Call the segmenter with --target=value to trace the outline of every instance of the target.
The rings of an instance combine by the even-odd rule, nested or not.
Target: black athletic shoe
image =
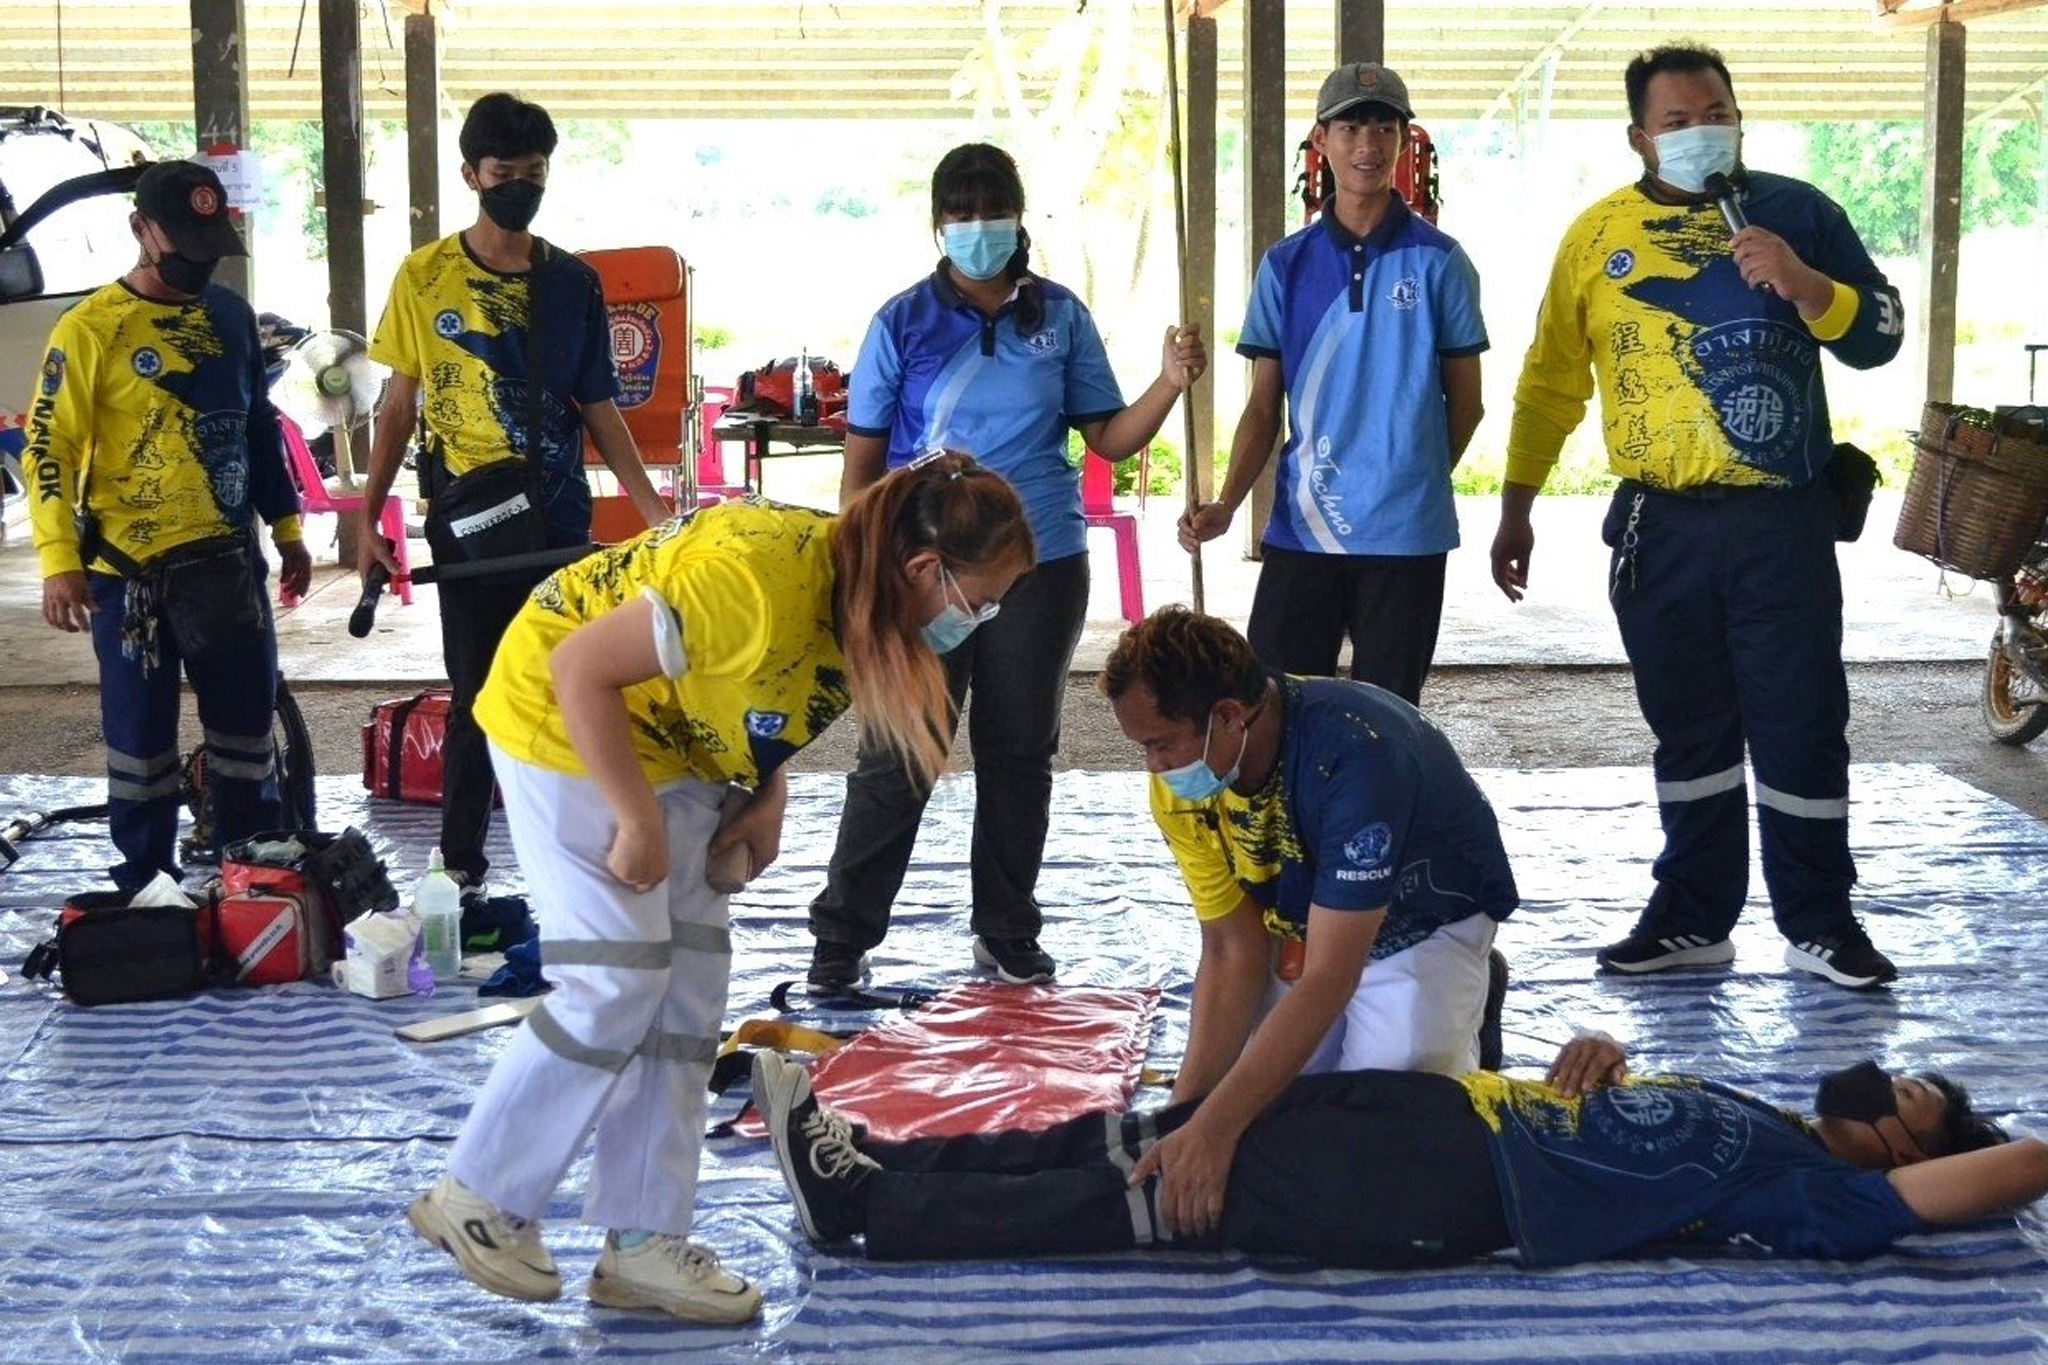
[[[1497,949],[1491,949],[1488,956],[1489,982],[1482,1022],[1479,1034],[1479,1066],[1482,1071],[1499,1071],[1504,1059],[1502,1020],[1504,998],[1509,982],[1509,965],[1504,955]]]
[[[773,1149],[803,1231],[814,1242],[839,1241],[861,1232],[865,1226],[864,1183],[881,1165],[860,1151],[849,1122],[844,1116],[822,1108],[813,1097],[805,1068],[765,1049],[755,1055],[752,1074],[753,1100],[764,1117]]]
[[[862,984],[867,978],[867,961],[864,953],[848,944],[820,939],[814,945],[812,960],[807,975],[807,993],[816,996],[828,996],[846,992]]]
[[[1036,939],[1030,937],[1008,938],[976,936],[972,954],[980,966],[994,970],[999,978],[1013,984],[1027,984],[1047,982],[1054,978],[1057,968],[1055,960],[1041,949]]]
[[[1893,981],[1899,976],[1895,965],[1877,949],[1860,926],[1853,924],[1841,933],[1786,943],[1785,958],[1787,966],[1823,977],[1837,984],[1854,989],[1867,989]]]
[[[1603,969],[1624,973],[1644,974],[1684,967],[1720,965],[1734,961],[1735,950],[1731,940],[1725,937],[1715,940],[1696,934],[1659,935],[1639,927],[1628,938],[1598,950],[1596,960]]]

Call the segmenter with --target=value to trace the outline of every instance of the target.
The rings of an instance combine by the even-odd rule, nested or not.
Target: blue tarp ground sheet
[[[312,984],[81,1011],[13,971],[65,892],[90,883],[109,858],[102,830],[80,825],[37,837],[0,887],[0,1091],[0,1360],[68,1363],[495,1362],[554,1360],[976,1362],[1030,1359],[1125,1365],[1282,1361],[1878,1362],[2048,1360],[2048,1226],[2034,1214],[1912,1239],[1870,1263],[1775,1262],[1730,1247],[1535,1273],[1498,1261],[1431,1273],[1336,1272],[1248,1256],[1145,1253],[1024,1263],[874,1265],[812,1249],[798,1236],[766,1146],[732,1138],[707,1145],[698,1233],[766,1291],[762,1320],[736,1331],[590,1307],[581,1286],[600,1234],[577,1224],[581,1169],[561,1189],[547,1231],[569,1285],[560,1303],[524,1305],[478,1292],[406,1228],[403,1205],[438,1175],[465,1108],[509,1030],[416,1049],[393,1038],[395,1025],[469,1006],[471,989],[377,1003]],[[1864,1057],[1951,1070],[2024,1128],[2048,1128],[2048,827],[1925,766],[1859,766],[1852,824],[1869,927],[1906,973],[1894,990],[1853,994],[1787,971],[1762,904],[1746,915],[1734,971],[1623,980],[1595,975],[1589,952],[1625,929],[1646,890],[1659,833],[1647,773],[1621,769],[1485,773],[1526,900],[1500,937],[1516,971],[1507,1009],[1509,1064],[1538,1067],[1576,1026],[1601,1026],[1630,1042],[1640,1065],[1704,1072],[1789,1104],[1807,1104],[1816,1074]],[[1170,1065],[1183,1044],[1196,929],[1135,773],[1060,775],[1040,897],[1066,982],[1166,987],[1152,1059]],[[732,1020],[768,1013],[767,991],[806,965],[805,905],[821,883],[842,789],[836,776],[795,779],[783,860],[737,901]],[[873,958],[878,982],[945,984],[968,970],[964,905],[972,780],[950,778],[936,798],[887,943]],[[364,827],[408,886],[435,838],[435,811],[372,801],[339,778],[321,785],[323,825]],[[0,780],[0,812],[98,799],[96,782],[19,776]]]

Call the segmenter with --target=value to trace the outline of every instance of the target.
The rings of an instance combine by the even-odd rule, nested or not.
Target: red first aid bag
[[[983,982],[954,988],[916,1011],[880,1023],[816,1063],[811,1084],[820,1104],[863,1122],[877,1138],[888,1141],[1045,1127],[1090,1113],[1128,1108],[1147,1054],[1158,990],[1009,985]],[[734,1128],[744,1136],[765,1137],[765,1126],[751,1113]]]
[[[412,697],[383,701],[374,707],[371,719],[362,727],[363,773],[365,789],[374,795],[408,802],[440,804],[444,777],[442,753],[451,694],[447,689],[429,689]]]
[[[277,890],[255,890],[222,896],[215,908],[215,929],[220,953],[232,984],[251,986],[289,983],[327,972],[332,956],[325,912],[311,896]]]

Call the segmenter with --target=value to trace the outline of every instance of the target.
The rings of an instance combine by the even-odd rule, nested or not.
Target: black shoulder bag
[[[546,549],[546,526],[542,493],[543,457],[543,378],[541,363],[543,264],[549,248],[535,235],[529,257],[526,349],[528,402],[524,457],[498,461],[447,479],[436,479],[424,528],[437,565],[492,560]]]

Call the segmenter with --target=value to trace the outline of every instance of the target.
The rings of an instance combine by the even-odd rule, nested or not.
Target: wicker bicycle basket
[[[1914,444],[1916,454],[1894,537],[1896,547],[1927,557],[1943,567],[1977,578],[1994,579],[2013,573],[2041,533],[2048,511],[2048,449],[2031,426],[2001,421],[1985,410],[1929,401],[1925,405],[1920,429]]]

